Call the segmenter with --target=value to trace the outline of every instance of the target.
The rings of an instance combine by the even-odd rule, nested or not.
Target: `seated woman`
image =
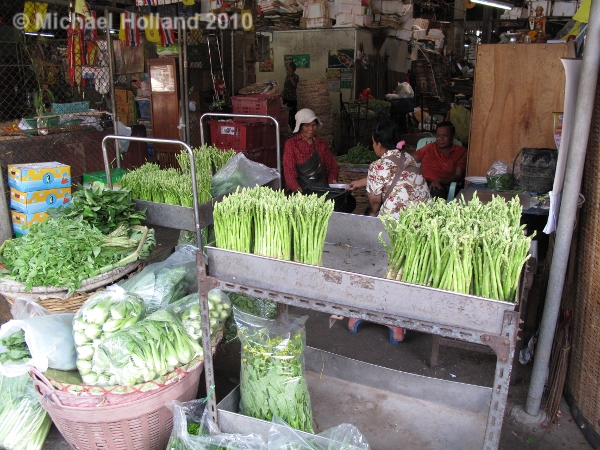
[[[398,142],[400,137],[400,131],[397,125],[390,120],[377,125],[372,134],[372,143],[375,154],[381,158],[369,166],[367,178],[351,183],[349,188],[353,189],[366,184],[368,195],[372,210],[371,215],[389,215],[398,219],[400,212],[412,203],[427,201],[431,198],[426,181],[412,156],[402,150],[404,142]],[[390,341],[397,342],[404,340],[404,328],[390,326]],[[350,331],[356,332],[356,328],[360,320],[350,317],[348,325]]]

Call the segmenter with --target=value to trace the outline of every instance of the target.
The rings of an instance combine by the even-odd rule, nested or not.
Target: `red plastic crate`
[[[281,99],[280,95],[266,94],[255,94],[251,95],[234,96],[231,98],[234,114],[243,114],[268,115],[278,120],[279,120]],[[255,122],[255,121],[268,123],[272,121],[265,119],[251,119],[241,118],[236,120],[251,122]]]
[[[275,124],[271,123],[264,123],[261,132],[261,147],[266,148],[275,148],[277,144],[276,137],[276,128]]]
[[[262,147],[262,129],[264,124],[255,122],[251,123],[238,122],[230,120],[224,121],[210,120],[211,138],[211,144],[222,150],[234,149],[236,152],[257,149]]]
[[[247,159],[260,163],[268,167],[277,169],[277,165],[276,148],[263,148],[244,152]]]

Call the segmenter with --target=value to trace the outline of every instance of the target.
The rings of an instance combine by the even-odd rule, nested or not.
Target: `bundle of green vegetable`
[[[147,228],[136,225],[131,227],[137,232],[130,231],[122,224],[109,235],[105,235],[85,222],[75,221],[63,217],[59,218],[51,218],[30,228],[28,234],[18,239],[6,240],[0,249],[0,261],[10,274],[9,278],[24,283],[27,291],[34,286],[46,286],[67,287],[71,292],[80,287],[83,280],[125,265],[138,259],[141,254],[148,254],[155,243],[154,238],[146,242],[149,232]],[[136,250],[142,242],[143,248]]]
[[[127,228],[132,225],[138,225],[147,218],[145,211],[137,211],[135,203],[131,200],[129,191],[125,190],[116,191],[106,189],[102,182],[93,182],[91,189],[80,188],[73,193],[72,200],[68,205],[49,209],[48,214],[52,217],[83,221],[96,228],[106,235],[122,224]]]
[[[346,155],[341,156],[335,159],[341,162],[352,164],[369,164],[379,158],[374,152],[372,147],[363,145],[362,143],[358,143],[357,145],[349,149]]]
[[[0,340],[0,344],[6,348],[6,352],[0,353],[0,363],[4,363],[8,361],[21,361],[31,359],[31,354],[25,341],[25,334],[23,329],[7,337]]]
[[[168,310],[181,320],[186,332],[193,338],[199,342],[202,338],[202,334],[200,310],[199,297],[199,293],[193,293],[169,305]],[[218,289],[211,289],[208,294],[209,315],[211,336],[222,329],[226,320],[229,316],[231,312],[231,303],[227,295]]]
[[[270,421],[276,414],[294,428],[313,433],[311,403],[304,371],[305,323],[307,317],[294,317],[283,314],[276,320],[263,319],[243,312],[234,307],[234,316],[242,346],[241,355],[242,359],[241,368],[240,391],[241,395],[240,413],[256,418]]]
[[[0,447],[11,450],[41,450],[45,441],[52,422],[51,418],[42,407],[36,397],[31,379],[28,373],[17,377],[5,377],[0,374]]]
[[[121,187],[130,190],[133,198],[149,201],[191,207],[193,206],[193,199],[189,155],[185,152],[176,156],[181,169],[171,169],[161,170],[157,164],[148,163],[124,175],[121,179]],[[196,172],[199,202],[203,203],[211,199],[211,177],[236,153],[232,151],[222,151],[215,147],[205,145],[198,148],[193,149]]]
[[[390,240],[389,246],[379,237],[388,254],[388,269],[387,278],[510,302],[516,301],[517,286],[521,270],[527,259],[532,236],[525,236],[520,222],[521,206],[518,197],[507,203],[503,198],[495,196],[491,202],[483,205],[476,196],[467,204],[461,201],[448,203],[441,199],[430,204],[422,203],[414,205],[404,210],[398,220],[385,215],[381,218]]]
[[[112,384],[110,373],[104,371],[100,372],[95,371],[92,362],[98,346],[102,341],[120,330],[128,328],[141,320],[145,314],[144,302],[140,297],[126,292],[118,286],[112,286],[107,289],[93,295],[86,301],[75,315],[73,321],[73,334],[78,358],[76,364],[84,383],[92,385],[96,384],[103,385]]]
[[[153,313],[133,326],[115,333],[100,343],[94,355],[93,364],[93,370],[98,373],[106,373],[110,374],[109,384],[114,384],[130,386],[155,379],[172,371],[181,364],[186,364],[192,361],[195,357],[204,355],[199,343],[187,334],[180,320],[167,310],[160,310]]]
[[[514,177],[512,173],[503,173],[499,174],[486,174],[487,183],[489,188],[498,191],[508,191],[513,189],[515,184]]]
[[[272,319],[277,316],[277,303],[273,301],[253,297],[241,294],[230,292],[226,292],[233,306],[240,310],[262,318]],[[226,320],[224,338],[227,343],[237,338],[237,328],[233,316],[231,316]]]
[[[286,260],[293,260],[309,264],[320,264],[329,219],[333,211],[334,203],[314,194],[309,196],[298,194],[288,197],[281,191],[274,191],[266,187],[243,188],[231,194],[214,206],[214,226],[217,247],[246,252]]]

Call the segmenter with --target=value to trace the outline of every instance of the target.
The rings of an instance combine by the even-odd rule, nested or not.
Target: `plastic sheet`
[[[244,312],[234,307],[234,316],[238,330],[238,335],[242,343],[240,387],[240,413],[270,422],[275,414],[297,429],[313,433],[311,403],[306,380],[304,360],[305,338],[305,323],[308,316],[299,317],[286,314],[282,314],[275,320],[261,318]]]
[[[233,192],[238,188],[259,186],[264,185],[277,178],[279,175],[276,169],[268,168],[262,164],[251,161],[246,158],[243,153],[238,153],[225,164],[213,177],[211,183],[211,194],[213,198],[225,194]]]
[[[50,314],[48,310],[40,305],[35,301],[29,298],[25,297],[17,297],[13,303],[10,311],[12,316],[14,320],[20,320]]]
[[[171,255],[165,261],[148,265],[139,273],[120,283],[121,288],[136,294],[145,300],[147,310],[151,313],[183,297],[189,293],[197,290],[196,253],[199,248],[188,244],[176,246],[175,252]]]

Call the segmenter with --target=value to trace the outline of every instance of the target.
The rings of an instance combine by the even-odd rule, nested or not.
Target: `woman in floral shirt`
[[[426,201],[431,198],[427,184],[416,162],[411,155],[401,150],[405,142],[399,142],[400,132],[398,126],[393,122],[388,121],[378,124],[372,134],[373,148],[379,159],[370,165],[366,182],[366,187],[372,211],[371,215],[389,215],[398,219],[401,210],[413,203]],[[399,165],[403,167],[402,173],[390,192],[390,187],[393,181]],[[388,193],[387,197],[383,198]]]

